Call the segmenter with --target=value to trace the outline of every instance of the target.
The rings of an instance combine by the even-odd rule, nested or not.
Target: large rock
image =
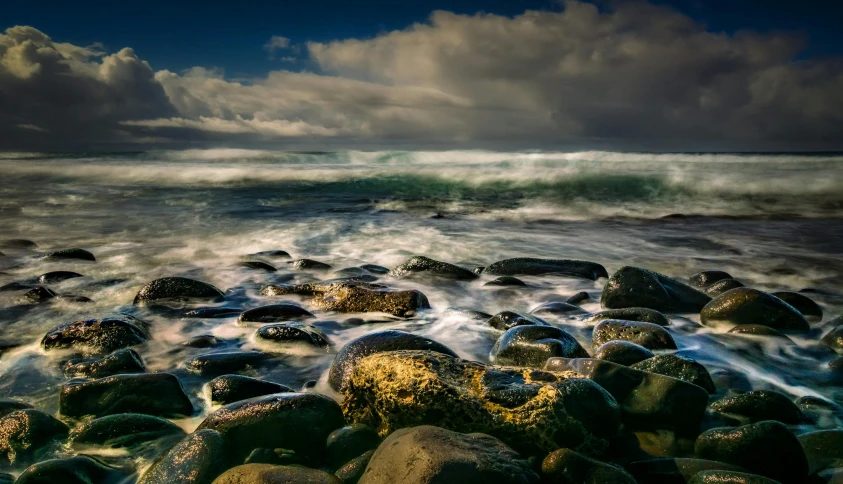
[[[0,467],[4,467],[4,463],[16,465],[25,464],[37,458],[40,451],[47,446],[65,438],[68,434],[69,430],[66,425],[53,417],[37,410],[31,409],[25,409],[12,412],[0,418]]]
[[[625,366],[629,366],[654,357],[653,352],[637,344],[628,341],[618,340],[614,340],[605,343],[598,347],[594,355],[595,359],[605,360]]]
[[[649,308],[633,307],[627,307],[629,308],[609,309],[592,314],[585,319],[586,322],[595,324],[608,319],[643,322],[655,324],[662,326],[668,326],[670,322],[669,318],[660,312]]]
[[[185,438],[157,460],[143,475],[136,484],[211,484],[215,478],[227,468],[230,461],[223,437],[217,432],[213,430],[198,430]]]
[[[553,358],[546,363],[545,370],[554,371],[574,371],[590,379],[605,389],[613,396],[620,406],[623,422],[629,429],[662,429],[685,433],[696,431],[708,405],[709,395],[704,389],[684,381],[666,376],[637,370],[606,361],[594,359],[575,359]]]
[[[264,464],[246,464],[229,469],[212,482],[215,484],[334,484],[342,484],[339,478],[324,471],[300,466],[288,466]]]
[[[304,345],[324,349],[329,348],[331,344],[326,335],[319,329],[313,326],[294,322],[289,323],[282,323],[267,325],[258,329],[255,336],[257,340],[269,343],[283,344]]]
[[[288,321],[296,321],[315,317],[311,312],[297,305],[289,303],[283,303],[257,307],[243,312],[238,318],[238,324],[242,325],[274,323]]]
[[[737,418],[745,423],[751,423],[769,420],[773,420],[788,424],[796,424],[800,422],[802,417],[801,410],[786,396],[778,392],[763,390],[757,390],[744,393],[724,398],[711,404],[711,410]]]
[[[407,290],[401,291],[391,290],[383,286],[365,283],[345,282],[306,284],[291,286],[267,286],[261,291],[261,295],[272,296],[294,294],[314,297],[311,302],[318,310],[346,313],[382,312],[400,317],[411,317],[421,310],[431,308],[425,294],[415,290]]]
[[[489,318],[487,324],[492,327],[499,330],[505,331],[518,326],[536,325],[545,326],[551,326],[547,322],[531,314],[526,314],[513,311],[502,311]]]
[[[45,350],[62,349],[72,349],[88,354],[106,354],[122,348],[141,344],[149,340],[148,324],[132,316],[120,315],[122,316],[97,319],[81,320],[63,324],[49,331],[41,341],[41,345]]]
[[[80,417],[86,415],[102,416],[121,413],[139,413],[162,416],[180,416],[191,415],[194,409],[179,380],[173,375],[165,373],[155,373],[151,374],[141,374],[119,375],[93,380],[72,380],[62,386],[60,396],[60,411],[62,415],[70,417]]]
[[[733,471],[711,470],[698,473],[692,477],[688,484],[781,484],[776,481],[762,476],[740,472]]]
[[[496,262],[484,268],[483,274],[516,276],[521,275],[555,275],[570,276],[592,280],[596,280],[602,277],[608,277],[608,273],[602,265],[592,262],[576,260],[560,259],[514,258]]]
[[[625,266],[612,275],[604,288],[601,299],[601,303],[605,308],[614,309],[637,307],[648,308],[663,312],[699,312],[710,300],[709,296],[683,283],[662,274],[636,267]]]
[[[804,451],[808,461],[809,467],[809,474],[814,474],[820,471],[830,468],[843,468],[843,430],[838,429],[811,432],[799,435],[798,439]]]
[[[496,342],[490,354],[491,362],[498,365],[515,366],[541,367],[550,357],[581,358],[588,358],[589,356],[576,339],[564,330],[550,326],[527,325],[514,327],[506,331]]]
[[[222,375],[210,381],[208,384],[212,403],[223,405],[255,397],[277,393],[293,392],[291,388],[284,385],[239,375]]]
[[[322,457],[325,451],[326,439],[331,432],[343,426],[345,422],[339,405],[333,400],[323,395],[312,393],[282,393],[262,397],[258,397],[226,405],[207,417],[198,428],[216,430],[223,435],[235,459],[241,461],[255,448],[279,448],[290,449],[303,456]]]
[[[747,288],[736,288],[719,295],[704,307],[700,314],[701,321],[704,325],[713,326],[721,324],[736,325],[751,324],[767,326],[779,330],[806,332],[811,328],[808,323],[799,311],[775,296],[755,289]]]
[[[432,426],[420,426],[396,430],[377,448],[359,484],[442,484],[449,483],[472,484],[521,484],[538,483],[538,477],[530,468],[530,464],[499,440],[481,433],[463,434]]]
[[[629,366],[634,369],[667,376],[685,381],[699,386],[712,394],[716,392],[716,387],[710,375],[705,367],[701,364],[689,358],[671,354],[659,355]]]
[[[70,360],[63,367],[63,371],[66,376],[71,377],[101,378],[118,374],[145,373],[147,369],[140,355],[132,349],[125,348],[109,354],[101,358],[95,358],[84,360]]]
[[[547,456],[542,463],[543,483],[548,484],[637,484],[634,478],[621,468],[602,462],[568,449],[558,449]]]
[[[185,432],[182,428],[165,419],[148,415],[132,413],[105,416],[84,422],[70,433],[70,440],[74,443],[100,445],[107,446],[112,448],[133,446],[140,443],[165,437],[184,436]]]
[[[371,333],[358,338],[346,344],[338,353],[331,365],[328,378],[329,385],[336,391],[342,392],[356,364],[363,358],[376,353],[400,350],[425,350],[437,352],[456,357],[456,353],[442,344],[424,337],[401,331],[390,330]]]
[[[606,440],[617,432],[619,421],[617,403],[604,390],[574,373],[548,372],[537,370],[491,367],[430,351],[398,351],[371,355],[358,361],[344,391],[343,409],[350,422],[369,424],[383,436],[403,427],[434,424],[457,432],[483,432],[499,438],[517,450],[529,452],[549,451],[561,447],[592,451],[603,449]]]
[[[593,327],[592,340],[593,346],[596,348],[610,341],[620,340],[632,342],[650,350],[677,349],[676,344],[669,332],[659,325],[634,321],[610,320],[605,320]]]
[[[96,261],[95,256],[90,252],[86,250],[78,248],[72,248],[68,249],[65,249],[49,252],[43,255],[41,258],[48,261],[73,260]]]
[[[187,278],[177,277],[165,277],[150,282],[141,288],[134,300],[134,305],[171,301],[180,302],[200,300],[220,301],[224,299],[224,294],[217,288],[207,283]]]
[[[823,310],[816,302],[801,293],[782,291],[784,292],[775,292],[771,294],[780,299],[793,307],[805,317],[817,321],[823,320]]]
[[[68,458],[47,460],[33,465],[26,469],[16,480],[15,484],[122,484],[130,478],[130,473],[109,466],[97,460],[87,456],[77,456]]]
[[[388,275],[399,278],[424,277],[428,277],[452,280],[473,280],[478,278],[479,276],[471,271],[455,265],[435,260],[422,256],[415,256],[395,268]]]
[[[696,456],[706,459],[716,460],[740,466],[750,471],[785,483],[804,483],[808,474],[808,463],[800,442],[790,429],[782,423],[771,421],[766,421],[735,428],[717,428],[706,431],[699,436],[695,445]]]
[[[264,365],[271,359],[271,355],[262,352],[254,351],[229,351],[231,352],[212,353],[199,355],[190,359],[185,362],[185,368],[191,372],[203,376],[209,376],[214,377],[230,373],[235,373],[252,370],[259,368]]]

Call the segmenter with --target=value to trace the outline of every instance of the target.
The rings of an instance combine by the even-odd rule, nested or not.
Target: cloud
[[[282,36],[273,35],[270,39],[264,46],[264,48],[268,53],[270,59],[273,59],[275,55],[278,51],[291,49],[291,43],[290,39]],[[281,60],[288,59],[290,58],[286,57]]]

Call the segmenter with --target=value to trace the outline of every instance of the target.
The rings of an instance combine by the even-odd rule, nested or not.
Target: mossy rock
[[[422,310],[431,308],[425,295],[416,290],[390,290],[384,286],[366,283],[346,282],[326,283],[322,283],[287,286],[267,286],[260,293],[266,296],[274,296],[292,294],[307,296],[312,296],[311,304],[318,309],[325,311],[334,311],[342,313],[355,313],[378,312],[385,313],[400,317],[410,317]]]
[[[214,480],[212,484],[283,484],[287,483],[316,484],[343,484],[337,477],[324,471],[300,466],[286,466],[263,464],[245,464],[231,468]]]
[[[659,273],[636,267],[624,266],[611,276],[604,287],[601,298],[602,306],[609,309],[616,309],[636,307],[642,307],[664,312],[694,313],[700,311],[710,300],[709,296],[679,281]]]

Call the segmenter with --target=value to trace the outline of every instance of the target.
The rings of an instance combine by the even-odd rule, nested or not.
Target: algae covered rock
[[[637,307],[642,307],[664,312],[698,312],[711,300],[709,296],[681,282],[659,273],[636,267],[624,266],[611,276],[603,290],[601,302],[605,308],[614,309]]]
[[[613,398],[596,384],[577,378],[577,374],[524,369],[492,367],[429,351],[396,351],[369,355],[356,364],[344,392],[343,409],[349,421],[366,424],[378,430],[381,435],[387,435],[399,428],[421,425],[435,425],[459,432],[483,432],[498,438],[519,451],[548,451],[563,447],[601,450],[605,445],[605,439],[616,434],[619,423],[619,411]]]
[[[65,416],[76,417],[87,415],[103,416],[120,413],[139,413],[162,416],[178,415],[182,416],[192,414],[194,409],[179,380],[174,375],[165,373],[155,373],[151,374],[135,374],[117,375],[95,380],[72,380],[62,386],[60,396],[60,413]]]
[[[224,299],[224,294],[217,288],[207,283],[188,278],[178,277],[166,277],[151,281],[142,287],[136,296],[134,300],[135,305],[169,301],[181,302],[197,300],[201,300],[220,301]]]
[[[622,468],[596,460],[569,449],[558,449],[547,456],[542,463],[542,470],[543,482],[547,484],[636,484],[635,479]]]
[[[467,269],[448,263],[435,260],[422,256],[415,256],[398,266],[388,273],[390,276],[398,278],[423,277],[428,277],[451,280],[473,280],[478,278],[478,275]]]
[[[199,430],[187,436],[161,457],[148,469],[139,480],[137,484],[209,484],[228,467],[229,459],[226,450],[226,444],[222,436],[214,430]]]
[[[700,314],[701,321],[704,325],[711,326],[724,323],[735,325],[753,324],[766,326],[779,330],[804,332],[809,330],[810,326],[801,313],[787,303],[772,295],[755,289],[747,288],[736,288],[719,295],[704,307]]]
[[[118,317],[109,317],[97,319],[80,320],[58,326],[47,333],[41,341],[41,345],[45,350],[64,349],[73,349],[88,354],[103,354],[112,352],[119,349],[141,344],[149,340],[148,324],[130,316],[122,315]]]
[[[343,484],[337,477],[324,471],[305,467],[263,464],[246,464],[231,468],[214,480],[212,484],[284,484],[288,483],[315,484]]]
[[[496,262],[484,268],[482,273],[494,275],[510,276],[529,275],[535,276],[542,275],[553,275],[570,276],[592,280],[596,280],[602,277],[608,277],[608,273],[602,265],[593,262],[567,259],[512,258]]]
[[[431,308],[425,294],[415,290],[390,290],[384,286],[359,282],[335,282],[327,283],[306,284],[290,286],[267,286],[261,291],[261,295],[272,296],[294,294],[314,297],[310,303],[318,309],[325,311],[334,311],[344,313],[382,312],[400,317],[411,317],[421,310]]]
[[[585,358],[590,357],[576,339],[564,330],[550,326],[528,325],[513,327],[506,331],[496,342],[490,354],[491,362],[498,365],[541,367],[550,357]]]
[[[710,393],[715,393],[716,389],[713,380],[705,367],[701,364],[689,358],[671,354],[659,355],[629,366],[634,369],[667,376],[678,379],[683,380],[701,387]]]

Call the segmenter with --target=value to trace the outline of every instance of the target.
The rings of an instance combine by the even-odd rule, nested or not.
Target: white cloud
[[[273,35],[270,39],[264,46],[264,48],[268,53],[270,59],[273,59],[276,53],[280,51],[291,49],[291,42],[289,38],[281,36]]]

